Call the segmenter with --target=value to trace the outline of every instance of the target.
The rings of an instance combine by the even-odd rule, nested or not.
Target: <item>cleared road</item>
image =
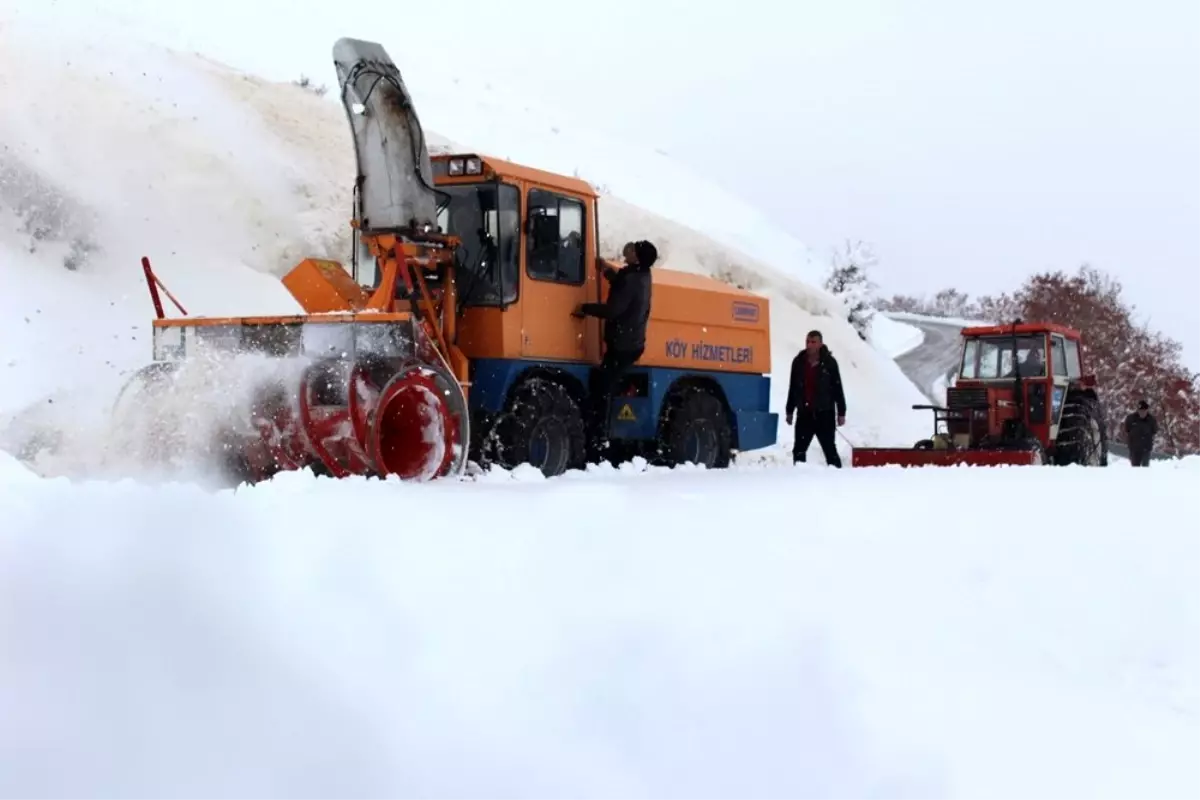
[[[896,358],[897,363],[905,374],[932,403],[940,404],[944,402],[944,397],[935,396],[933,385],[945,378],[958,368],[960,356],[960,335],[962,325],[903,319],[898,321],[920,329],[924,335],[924,341],[916,348]]]

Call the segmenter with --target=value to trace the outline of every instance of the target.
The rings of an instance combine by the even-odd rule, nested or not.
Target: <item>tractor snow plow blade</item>
[[[885,466],[918,467],[972,466],[979,467],[1008,466],[1033,466],[1042,464],[1038,450],[1007,449],[977,450],[946,450],[903,448],[869,448],[865,449],[853,449],[851,457],[851,467],[878,467]]]

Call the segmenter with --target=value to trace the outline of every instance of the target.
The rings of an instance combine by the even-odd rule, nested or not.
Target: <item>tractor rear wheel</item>
[[[1058,465],[1107,466],[1107,439],[1103,417],[1098,402],[1093,398],[1082,395],[1068,395],[1062,412],[1059,430],[1055,445],[1055,461]]]
[[[721,400],[711,392],[701,387],[688,387],[670,397],[661,435],[661,452],[666,463],[672,466],[683,463],[694,463],[710,469],[728,467],[732,457],[732,430],[725,407]]]
[[[543,378],[532,378],[519,386],[502,415],[497,420],[491,437],[496,463],[509,470],[526,462],[542,471],[546,477],[553,477],[572,469],[581,469],[585,466],[586,441],[584,421],[579,406],[564,386],[554,381]]]

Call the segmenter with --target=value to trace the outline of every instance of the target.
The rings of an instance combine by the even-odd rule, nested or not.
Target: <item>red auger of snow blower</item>
[[[931,410],[934,414],[934,434],[911,448],[854,448],[851,459],[852,467],[885,466],[1012,466],[1049,464],[1107,466],[1107,437],[1103,411],[1093,376],[1083,374],[1080,332],[1053,323],[1016,323],[1005,325],[969,327],[962,329],[962,352],[956,384],[946,390],[946,406],[915,405],[913,410]]]

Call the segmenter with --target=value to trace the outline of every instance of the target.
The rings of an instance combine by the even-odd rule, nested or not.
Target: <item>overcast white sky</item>
[[[945,0],[741,1],[720,5],[680,0],[615,0],[575,5],[562,0],[464,0],[325,2],[295,0],[115,0],[101,5],[155,18],[193,47],[269,77],[291,78],[303,70],[332,83],[329,48],[339,35],[381,40],[401,64],[414,53],[450,52],[454,44],[477,51],[468,62],[488,64],[495,81],[513,82],[547,104],[596,119],[596,126],[659,147],[747,198],[821,253],[849,237],[871,241],[882,258],[876,279],[888,292],[932,292],[949,284],[974,294],[1011,289],[1033,271],[1061,268],[1072,272],[1084,260],[1121,278],[1131,301],[1159,328],[1185,343],[1189,366],[1200,370],[1200,3],[1195,0],[1007,0],[1004,4]]]

